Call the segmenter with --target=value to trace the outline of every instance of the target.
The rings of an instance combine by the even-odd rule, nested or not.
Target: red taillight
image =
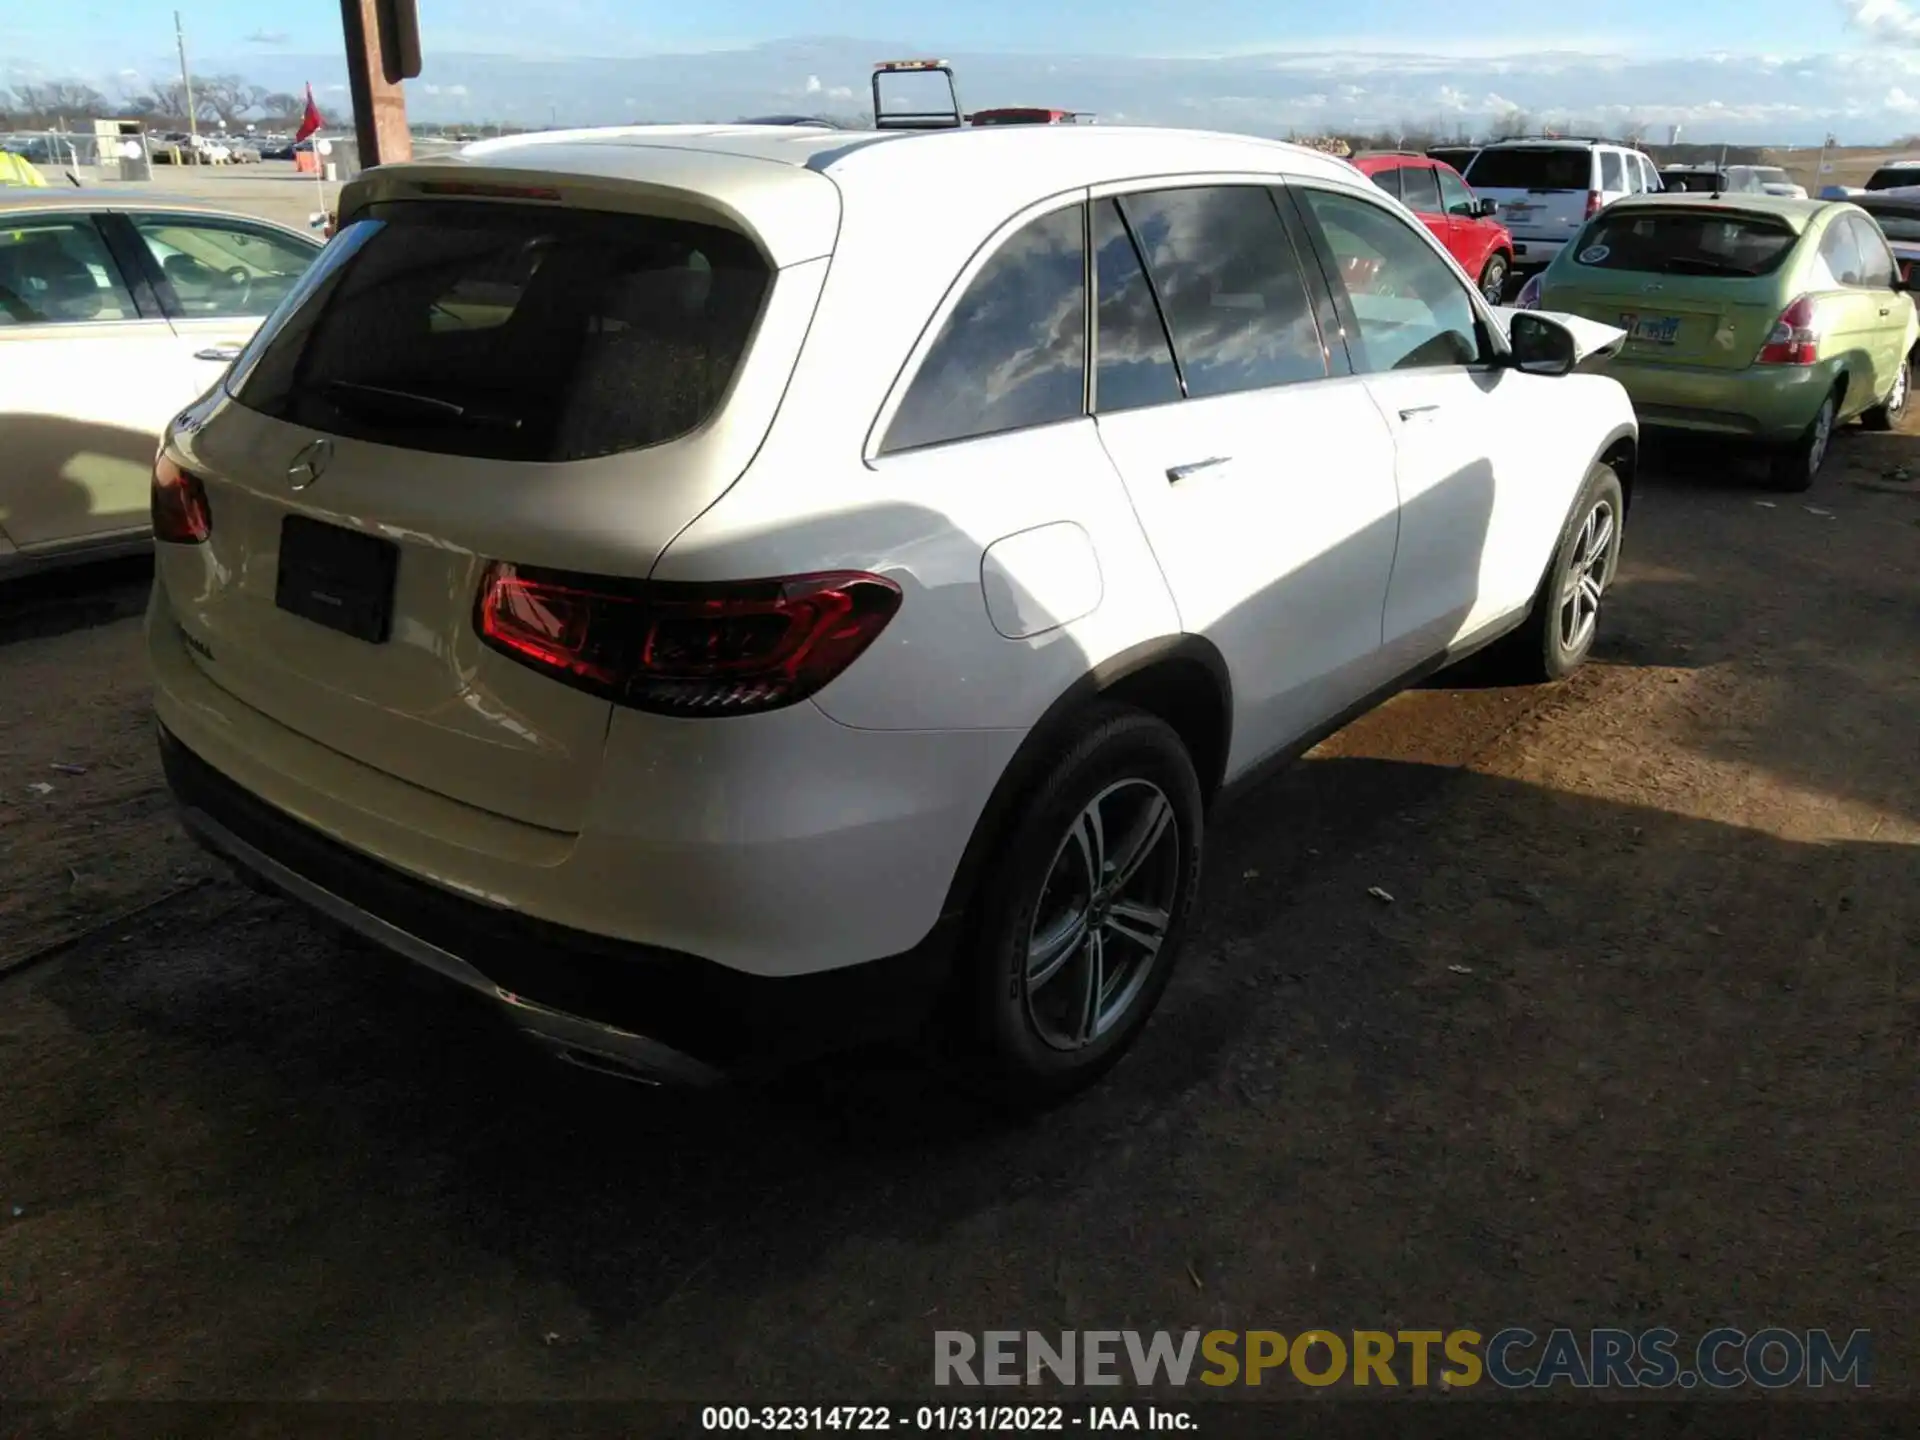
[[[180,468],[162,453],[155,459],[150,490],[150,506],[152,525],[156,540],[168,543],[192,545],[206,543],[211,532],[211,513],[203,484],[198,477]]]
[[[1585,212],[1585,217],[1589,219],[1599,213],[1603,204],[1603,194],[1599,191],[1588,191]]]
[[[781,708],[814,694],[848,667],[892,619],[901,601],[900,588],[885,578],[860,572],[838,572],[732,584],[647,583],[586,576],[493,562],[483,577],[474,623],[486,644],[523,664],[576,687],[638,709],[680,716],[739,715]]]
[[[1814,327],[1815,307],[1811,297],[1803,296],[1793,301],[1780,316],[1756,358],[1755,364],[1790,365],[1811,365],[1816,363],[1819,337]]]

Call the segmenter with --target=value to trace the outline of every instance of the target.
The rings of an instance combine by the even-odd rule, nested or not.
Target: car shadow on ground
[[[69,633],[141,614],[145,610],[152,581],[153,557],[149,554],[84,562],[9,579],[0,578],[0,646]]]
[[[566,1391],[695,1395],[735,1382],[749,1350],[760,1383],[860,1384],[891,1371],[919,1382],[932,1329],[1255,1315],[1283,1330],[1333,1313],[1720,1323],[1729,1274],[1753,1316],[1889,1316],[1920,1256],[1907,1212],[1908,1111],[1885,1097],[1910,1090],[1912,997],[1897,973],[1913,942],[1920,848],[1894,844],[1794,844],[1764,833],[1442,767],[1338,758],[1302,762],[1224,820],[1211,836],[1207,890],[1182,970],[1137,1051],[1096,1091],[1049,1114],[1016,1122],[961,1099],[910,1061],[878,1052],[818,1064],[764,1088],[697,1095],[647,1090],[564,1069],[358,944],[344,944],[292,907],[223,890],[101,942],[34,978],[34,991],[82,1036],[141,1036],[107,1071],[82,1071],[35,1124],[64,1138],[12,1163],[10,1182],[40,1213],[134,1207],[169,1255],[221,1254],[188,1291],[72,1299],[64,1328],[140,1354],[179,1325],[203,1337],[198,1373],[215,1393],[338,1379],[365,1394],[405,1384],[405,1357],[365,1358],[389,1321],[479,1288],[510,1316],[492,1344]],[[0,1352],[26,1396],[51,1383],[31,1319]],[[337,1371],[324,1331],[350,1325],[359,1371]],[[347,1298],[369,1286],[396,1307],[371,1311]],[[15,1074],[31,1073],[35,1048],[14,1035]],[[1808,1213],[1845,1214],[1844,1227],[1807,1225]]]

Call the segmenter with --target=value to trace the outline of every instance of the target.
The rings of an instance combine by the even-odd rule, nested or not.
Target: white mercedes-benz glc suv
[[[1213,800],[1417,678],[1495,641],[1517,671],[1552,679],[1584,659],[1618,557],[1638,438],[1625,392],[1581,364],[1618,346],[1620,332],[1569,317],[1493,310],[1420,224],[1343,161],[1277,142],[1191,132],[1063,127],[864,134],[747,126],[571,131],[481,143],[447,159],[373,169],[345,189],[336,238],[215,388],[168,427],[154,469],[157,577],[148,621],[163,762],[187,825],[240,870],[489,997],[567,1059],[633,1076],[709,1080],[883,1034],[924,1035],[970,1080],[1014,1102],[1053,1100],[1098,1075],[1136,1038],[1168,982],[1196,894]]]

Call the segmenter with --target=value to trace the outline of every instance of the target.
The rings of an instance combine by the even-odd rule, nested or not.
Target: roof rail
[[[1579,143],[1612,144],[1626,146],[1628,142],[1609,137],[1599,136],[1532,132],[1527,134],[1498,137],[1487,143],[1496,144],[1504,141],[1525,140],[1565,141]]]
[[[1386,150],[1368,150],[1356,152],[1353,158],[1401,157],[1426,159],[1432,157],[1426,152],[1403,149],[1388,149]]]

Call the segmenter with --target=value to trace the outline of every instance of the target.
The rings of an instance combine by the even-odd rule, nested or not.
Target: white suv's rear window
[[[773,274],[751,241],[726,228],[663,218],[493,203],[397,202],[382,205],[332,243],[353,250],[277,327],[243,375],[234,398],[250,408],[320,431],[412,449],[504,459],[568,461],[658,445],[694,430],[714,412],[740,362]]]
[[[1593,154],[1585,148],[1515,147],[1483,149],[1473,161],[1466,178],[1475,189],[1571,190],[1586,191],[1593,187]]]

